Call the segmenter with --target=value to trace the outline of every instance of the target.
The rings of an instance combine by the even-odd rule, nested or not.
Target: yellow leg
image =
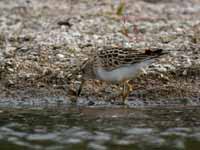
[[[129,84],[129,81],[127,81],[127,85],[128,87],[129,93],[133,91],[133,85]]]
[[[129,94],[133,89],[132,85],[131,85],[128,83],[129,81],[130,80],[126,80],[123,84],[123,90],[122,94],[123,102],[125,102],[127,98],[127,97]]]

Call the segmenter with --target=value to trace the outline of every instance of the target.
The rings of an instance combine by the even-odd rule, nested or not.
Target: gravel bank
[[[132,81],[136,89],[129,96],[130,101],[135,100],[146,101],[159,100],[166,101],[178,99],[179,100],[191,100],[200,104],[200,17],[200,0],[165,0],[159,1],[153,0],[136,1],[132,0],[128,0],[123,4],[116,0],[111,1],[83,0],[78,1],[54,0],[48,0],[44,1],[38,0],[2,0],[0,3],[0,86],[0,99],[20,100],[39,99],[46,97],[61,97],[60,99],[68,101],[75,99],[75,92],[79,85],[79,79],[80,75],[78,70],[82,62],[87,58],[89,53],[97,47],[110,46],[116,46],[131,47],[140,50],[156,48],[161,48],[170,51],[169,55],[162,58],[148,68],[137,78]],[[118,86],[91,81],[88,81],[78,102],[84,100],[87,102],[99,103],[101,101],[113,100],[109,96],[117,93]],[[94,86],[96,87],[94,92]]]

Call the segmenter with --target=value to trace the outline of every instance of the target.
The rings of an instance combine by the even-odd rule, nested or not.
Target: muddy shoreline
[[[140,106],[158,106],[157,103],[161,105],[166,106],[173,104],[182,105],[200,105],[200,16],[198,15],[200,12],[200,1],[196,0],[183,1],[179,0],[163,1],[136,1],[129,0],[123,5],[123,9],[119,10],[122,5],[117,1],[82,1],[48,0],[45,2],[37,0],[33,1],[17,0],[4,0],[0,2],[0,100],[2,105],[14,103],[20,104],[27,103],[35,103],[39,105],[43,103],[51,104],[72,104],[75,99],[76,90],[80,83],[79,79],[81,75],[79,71],[82,62],[87,58],[89,53],[98,47],[111,46],[117,46],[130,47],[139,50],[158,48],[170,50],[170,54],[160,59],[142,72],[140,76],[131,81],[135,89],[130,95],[128,105],[135,107]],[[115,105],[114,101],[120,101],[120,98],[111,98],[119,92],[119,86],[106,83],[97,82],[92,80],[87,82],[82,94],[78,99],[78,105],[107,106],[111,106]]]

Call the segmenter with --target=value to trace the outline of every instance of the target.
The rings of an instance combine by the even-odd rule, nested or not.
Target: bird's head
[[[82,64],[80,68],[80,72],[82,76],[83,81],[84,80],[93,79],[95,78],[94,68],[93,70],[93,65],[94,65],[92,60],[88,59],[86,60],[82,63]]]
[[[80,68],[81,78],[81,83],[77,93],[77,96],[79,96],[82,90],[82,88],[84,84],[85,81],[90,79],[94,79],[95,77],[95,75],[93,67],[93,61],[89,59],[86,60],[82,63]]]

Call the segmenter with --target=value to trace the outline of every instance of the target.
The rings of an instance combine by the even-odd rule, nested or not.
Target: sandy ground
[[[134,90],[130,95],[128,99],[136,104],[143,104],[152,105],[156,101],[159,103],[168,104],[173,103],[178,99],[181,103],[194,104],[200,104],[200,14],[200,0],[141,0],[137,1],[131,0],[124,1],[112,0],[104,0],[100,1],[90,0],[45,0],[0,0],[0,7],[0,100],[18,100],[29,101],[30,99],[44,99],[44,97],[50,101],[60,100],[69,102],[74,100],[76,91],[80,83],[80,74],[79,69],[83,61],[88,58],[89,51],[94,50],[98,47],[109,46],[130,47],[139,50],[158,48],[170,51],[170,53],[153,64],[143,72],[135,79],[130,82],[134,85]],[[113,98],[119,91],[119,86],[108,84],[90,80],[85,84],[81,97],[77,100],[91,105],[105,101],[112,100],[118,100],[121,98]]]

